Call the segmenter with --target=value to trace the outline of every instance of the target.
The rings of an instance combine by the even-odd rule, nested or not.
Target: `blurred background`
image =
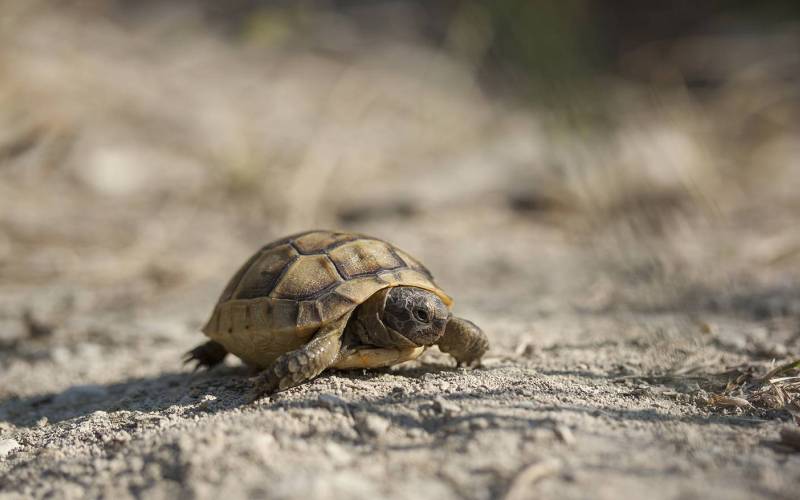
[[[539,491],[543,497],[598,498],[795,498],[800,468],[777,446],[778,427],[800,417],[800,34],[800,1],[510,0],[307,1],[229,0],[0,0],[0,488],[26,497],[269,498],[523,498]],[[492,345],[481,370],[459,370],[438,350],[391,370],[329,375],[254,405],[245,404],[251,382],[238,361],[196,375],[180,364],[182,354],[204,340],[199,331],[228,279],[257,248],[275,238],[314,227],[356,231],[386,239],[423,261],[455,301],[454,312],[484,327]]]
[[[4,0],[0,7],[0,330],[7,381],[25,381],[24,393],[64,384],[29,370],[40,355],[72,372],[71,380],[119,378],[176,367],[176,356],[200,339],[197,332],[228,277],[257,246],[287,233],[318,227],[360,231],[390,240],[425,261],[461,308],[490,329],[498,352],[517,350],[520,335],[538,320],[537,343],[578,336],[575,315],[715,311],[783,324],[800,311],[797,275],[800,262],[800,164],[800,4],[793,1],[750,2],[741,0],[651,2],[591,0],[543,1],[237,1]],[[798,330],[769,324],[759,338],[797,350]],[[112,355],[116,374],[93,366],[91,360]]]

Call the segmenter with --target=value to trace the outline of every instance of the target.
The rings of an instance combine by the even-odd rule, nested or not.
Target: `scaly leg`
[[[488,340],[483,331],[473,323],[467,320],[453,316],[447,323],[444,335],[440,339],[437,344],[440,350],[453,356],[459,365],[478,366],[482,357],[489,348]]]
[[[183,363],[187,364],[193,361],[196,361],[195,371],[202,367],[210,369],[223,361],[228,352],[223,345],[215,341],[208,341],[196,347],[184,355]]]
[[[259,374],[254,383],[253,400],[257,399],[266,394],[277,392],[290,388],[312,379],[334,364],[339,357],[342,344],[342,335],[349,315],[321,328],[308,343],[300,348],[282,355],[269,367]]]

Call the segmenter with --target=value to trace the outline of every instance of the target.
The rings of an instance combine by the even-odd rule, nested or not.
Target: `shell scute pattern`
[[[238,355],[248,355],[252,343],[271,355],[294,344],[290,338],[305,339],[322,325],[342,317],[379,290],[391,286],[405,285],[421,287],[436,292],[449,307],[453,302],[436,285],[427,269],[414,258],[384,241],[356,234],[321,231],[311,231],[290,236],[264,246],[242,266],[227,286],[204,330],[212,338],[221,342]]]
[[[238,288],[240,283],[246,274],[261,255],[261,252],[259,251],[248,259],[237,271],[227,285],[221,295],[218,303],[222,303],[232,299]]]
[[[356,240],[359,238],[357,235],[345,233],[333,233],[325,231],[314,231],[306,233],[302,233],[291,240],[293,245],[300,254],[308,254],[323,253],[333,247],[341,243]]]
[[[323,322],[331,321],[340,317],[348,311],[353,309],[360,302],[357,302],[336,292],[332,292],[327,294],[319,299],[320,305],[323,312]]]
[[[394,253],[402,259],[406,263],[408,267],[419,272],[423,274],[430,279],[432,279],[432,275],[428,269],[416,259],[405,252],[397,248],[393,248]]]
[[[235,298],[240,299],[248,299],[269,296],[284,274],[291,266],[292,261],[297,260],[299,256],[295,249],[289,244],[284,244],[267,250],[263,250],[257,254],[258,258],[250,263],[250,267],[241,278]]]
[[[336,288],[336,293],[346,298],[355,303],[360,302],[364,297],[368,297],[379,290],[384,284],[376,277],[371,279],[365,278],[356,279],[345,282]]]
[[[409,268],[417,271],[430,278],[430,273],[416,260],[385,242],[376,239],[345,233],[333,233],[322,231],[311,231],[280,240],[264,247],[243,266],[228,286],[220,301],[269,297],[278,299],[307,300],[318,298],[340,287],[344,297],[356,300],[368,289],[374,293],[374,283],[370,283],[348,286],[358,278],[372,277],[386,285],[400,276],[387,271],[401,271]]]
[[[333,287],[342,281],[334,264],[326,254],[315,254],[311,255],[301,255],[289,264],[288,269],[269,295],[276,298],[303,299],[317,297],[323,292]]]
[[[396,286],[414,286],[435,292],[449,308],[453,302],[434,282],[429,271],[413,257],[384,241],[357,234],[322,231],[310,231],[283,238],[262,247],[239,269],[226,287],[203,330],[208,337],[220,343],[229,351],[254,366],[266,367],[282,354],[296,349],[308,341],[319,328],[353,312],[355,308],[381,289]]]
[[[343,277],[347,280],[360,276],[372,275],[380,271],[397,269],[406,266],[405,262],[384,242],[376,240],[357,240],[339,246],[329,252],[330,257]]]
[[[270,299],[270,311],[268,317],[269,330],[281,330],[289,326],[296,327],[299,310],[299,302],[287,299]]]
[[[297,319],[297,329],[304,329],[321,323],[323,311],[319,308],[319,301],[304,301],[299,304]]]

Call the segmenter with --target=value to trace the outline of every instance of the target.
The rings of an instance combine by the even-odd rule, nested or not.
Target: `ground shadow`
[[[560,420],[559,414],[578,413],[611,420],[656,423],[678,422],[705,425],[751,426],[764,424],[778,417],[766,418],[743,415],[730,415],[718,413],[704,414],[670,414],[655,408],[629,408],[607,405],[550,404],[537,401],[525,395],[508,396],[515,393],[503,388],[480,388],[472,390],[433,396],[429,394],[389,394],[381,396],[362,396],[348,400],[338,398],[333,402],[315,391],[298,397],[287,393],[275,395],[270,402],[270,406],[291,409],[318,407],[333,409],[338,406],[344,411],[354,414],[361,412],[376,414],[391,420],[393,425],[411,428],[422,428],[430,432],[445,430],[472,430],[484,428],[501,428],[507,430],[523,430],[543,425],[552,426]],[[483,400],[496,411],[485,409],[454,414],[442,409],[437,410],[435,400],[459,404]],[[394,404],[414,408],[418,411],[411,414],[399,414],[391,409]],[[526,412],[513,415],[507,412],[516,410]],[[465,426],[460,423],[477,424]],[[500,400],[503,404],[498,406]]]
[[[165,410],[172,406],[192,404],[209,395],[217,397],[212,411],[220,411],[238,406],[247,402],[248,373],[245,368],[224,366],[205,372],[172,372],[150,377],[135,378],[115,383],[74,385],[60,392],[22,397],[13,396],[0,400],[0,421],[4,420],[19,426],[34,426],[46,419],[50,424],[91,414],[98,411],[113,412],[117,411],[156,412]],[[230,394],[242,394],[237,398]],[[236,391],[240,386],[242,391]]]
[[[160,412],[175,406],[187,406],[196,405],[209,396],[214,398],[213,404],[204,405],[202,410],[207,413],[220,412],[251,403],[252,371],[244,366],[219,366],[209,371],[189,372],[171,372],[151,377],[134,378],[110,384],[86,384],[74,385],[62,391],[23,397],[11,396],[0,400],[0,421],[6,421],[18,426],[34,426],[46,419],[47,423],[56,423],[78,417],[86,416],[98,411],[112,412],[121,411],[146,412]],[[417,378],[429,373],[457,371],[453,366],[437,365],[404,368],[400,370],[366,370],[362,372],[345,372],[336,370],[323,376],[343,376],[358,381],[364,381],[390,373],[398,376]],[[280,401],[269,404],[280,406]]]
[[[671,415],[652,409],[630,409],[608,406],[555,405],[537,401],[529,396],[515,394],[508,388],[477,388],[473,390],[442,394],[395,392],[388,388],[383,395],[355,395],[345,398],[332,395],[312,384],[272,396],[252,405],[250,400],[251,372],[244,367],[221,366],[210,371],[197,373],[175,372],[102,385],[77,385],[60,392],[24,397],[11,397],[0,400],[0,418],[17,426],[35,427],[45,419],[50,424],[87,416],[95,412],[164,412],[173,407],[183,415],[188,412],[216,413],[244,406],[267,410],[282,409],[321,408],[331,411],[342,411],[352,416],[360,413],[378,415],[391,421],[394,426],[423,429],[428,432],[448,431],[461,432],[491,428],[522,430],[552,423],[559,413],[574,412],[616,420],[651,422],[681,421],[696,424],[755,425],[767,420],[720,415]],[[461,371],[453,367],[437,365],[405,368],[391,371],[391,375],[412,378]],[[442,406],[441,401],[458,404],[477,400],[503,403],[496,411],[487,408],[455,414]],[[354,382],[365,383],[385,375],[385,371],[335,372],[320,378],[345,377]],[[398,413],[394,407],[398,405],[414,408],[414,412]],[[564,371],[540,374],[546,377],[564,375]],[[507,415],[507,410],[522,411],[515,415]],[[575,372],[576,376],[586,376],[581,372]],[[478,372],[496,368],[481,368]]]

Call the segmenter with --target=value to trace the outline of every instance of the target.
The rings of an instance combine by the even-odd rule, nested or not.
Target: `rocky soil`
[[[781,438],[781,429],[796,428],[798,386],[787,385],[783,402],[758,396],[760,375],[800,356],[800,252],[797,155],[796,122],[767,130],[758,144],[730,140],[726,95],[701,108],[678,93],[668,95],[670,106],[640,105],[628,92],[617,124],[573,130],[556,116],[503,101],[482,91],[464,65],[422,45],[382,43],[337,55],[310,49],[287,51],[174,27],[174,20],[120,26],[113,19],[86,25],[65,13],[30,12],[21,7],[6,16],[0,60],[0,237],[0,498],[10,498],[458,498],[796,498],[800,480],[800,454]],[[248,404],[249,373],[235,358],[208,372],[193,373],[179,363],[184,352],[203,340],[199,330],[229,276],[257,246],[289,232],[313,227],[349,229],[385,238],[424,261],[456,301],[455,310],[485,328],[493,345],[481,369],[460,369],[434,348],[418,361],[381,371],[329,372],[309,384]]]

